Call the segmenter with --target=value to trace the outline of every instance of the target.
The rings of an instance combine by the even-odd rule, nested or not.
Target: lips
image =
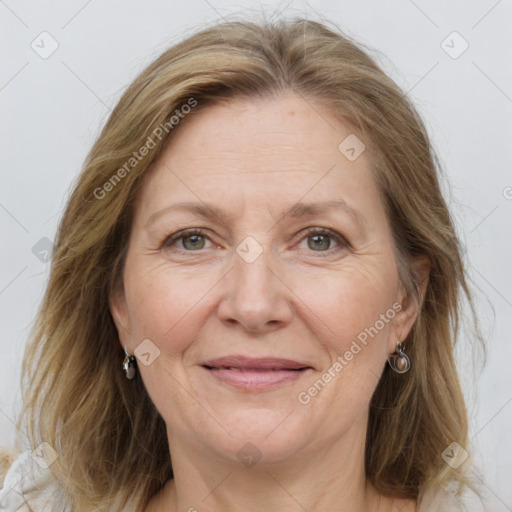
[[[229,369],[243,371],[262,371],[285,370],[298,370],[306,368],[310,368],[310,366],[293,360],[273,358],[250,358],[242,356],[230,356],[204,362],[202,365],[213,369]]]
[[[294,360],[275,358],[251,358],[243,356],[231,356],[205,361],[201,365],[212,376],[218,381],[247,391],[268,389],[298,379],[305,373],[313,369],[310,365]]]

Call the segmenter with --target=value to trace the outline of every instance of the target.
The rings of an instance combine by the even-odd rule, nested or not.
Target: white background
[[[469,365],[461,363],[471,414],[472,456],[479,461],[484,485],[492,499],[492,512],[512,511],[512,374],[511,365],[512,271],[512,174],[508,155],[512,139],[512,2],[508,0],[455,1],[395,0],[388,2],[352,0],[266,3],[189,0],[176,6],[164,0],[126,2],[118,0],[27,1],[1,0],[0,53],[1,152],[0,225],[2,240],[0,279],[1,349],[0,394],[0,446],[13,447],[15,430],[14,421],[20,406],[19,375],[23,350],[47,277],[48,266],[32,253],[33,246],[45,237],[53,239],[66,197],[88,151],[120,93],[146,64],[171,44],[207,21],[249,10],[271,14],[300,15],[318,19],[318,14],[335,22],[350,35],[382,53],[381,61],[388,73],[410,94],[424,117],[446,172],[446,193],[468,253],[470,274],[478,290],[478,307],[488,347],[488,362],[482,374],[475,375]],[[470,46],[457,58],[450,57],[440,45],[455,30]],[[50,57],[44,60],[31,47],[32,41],[42,46],[40,33],[46,30],[60,45]],[[463,48],[464,40],[452,35],[446,40],[456,54]]]

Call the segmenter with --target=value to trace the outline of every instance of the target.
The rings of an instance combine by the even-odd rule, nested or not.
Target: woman
[[[359,46],[337,31],[314,21],[297,20],[277,23],[225,22],[203,30],[165,52],[136,79],[118,103],[89,156],[69,201],[58,232],[49,283],[26,356],[25,425],[35,450],[23,453],[8,470],[1,496],[15,510],[28,504],[35,510],[224,511],[228,510],[431,511],[461,510],[460,494],[469,484],[467,416],[453,357],[462,293],[471,299],[455,230],[439,187],[436,162],[422,121],[403,93]]]

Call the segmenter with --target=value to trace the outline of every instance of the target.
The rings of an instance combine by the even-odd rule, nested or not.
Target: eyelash
[[[340,234],[327,228],[312,227],[307,229],[304,235],[300,240],[301,241],[311,236],[318,235],[327,235],[334,239],[341,247],[330,248],[325,251],[315,251],[311,250],[311,252],[317,252],[321,258],[323,257],[331,255],[333,250],[339,250],[342,248],[350,248],[349,242]],[[164,239],[160,246],[163,248],[172,245],[179,240],[189,236],[200,235],[211,241],[212,241],[207,235],[205,231],[199,228],[193,228],[180,231]],[[182,252],[191,253],[200,251],[201,250],[195,251],[183,249],[178,249]]]

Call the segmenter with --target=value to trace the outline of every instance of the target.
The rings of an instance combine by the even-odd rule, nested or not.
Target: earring
[[[388,362],[392,369],[397,373],[402,374],[407,372],[410,368],[411,364],[409,359],[407,355],[403,351],[406,345],[397,340],[397,344],[395,353],[391,354],[388,358]]]
[[[125,348],[125,357],[122,363],[122,367],[125,373],[125,375],[128,380],[132,380],[135,377],[136,373],[136,360],[134,356],[129,354]]]

